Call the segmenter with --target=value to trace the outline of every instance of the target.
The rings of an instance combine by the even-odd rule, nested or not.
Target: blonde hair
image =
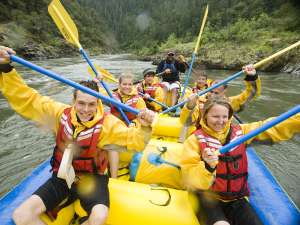
[[[119,84],[121,84],[124,79],[128,79],[132,80],[133,83],[133,75],[129,73],[125,74],[122,74],[119,78]]]
[[[202,115],[202,117],[205,121],[206,120],[206,116],[210,109],[215,105],[221,105],[225,107],[229,110],[228,118],[230,119],[233,115],[233,109],[230,103],[229,102],[228,98],[221,96],[216,95],[209,97],[205,103],[204,104]]]

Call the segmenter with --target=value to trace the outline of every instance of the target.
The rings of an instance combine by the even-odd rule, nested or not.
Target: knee
[[[172,89],[172,93],[175,94],[177,94],[178,91],[177,88],[173,88],[175,89]]]
[[[91,214],[89,217],[89,224],[92,225],[103,225],[105,222],[108,216],[108,207],[107,207],[103,205],[98,205],[93,207]]]
[[[12,216],[13,220],[14,221],[16,225],[23,225],[28,224],[28,223],[30,220],[30,214],[23,209],[23,207],[19,206],[21,207],[16,208],[14,211]]]
[[[40,214],[46,210],[46,209],[42,201],[38,196],[34,195],[33,195],[19,206],[19,207],[14,210],[12,217],[16,225],[20,225],[31,224],[33,220],[34,221],[38,219]]]
[[[231,225],[226,221],[218,221],[213,224],[214,225]]]

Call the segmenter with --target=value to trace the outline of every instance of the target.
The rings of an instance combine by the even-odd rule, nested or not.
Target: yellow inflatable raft
[[[141,162],[135,175],[134,179],[140,183],[123,180],[110,179],[109,183],[110,199],[110,207],[109,216],[106,224],[113,225],[199,225],[196,217],[194,211],[196,207],[192,197],[185,191],[175,189],[182,189],[181,177],[179,165],[180,155],[182,151],[182,144],[177,141],[183,127],[178,118],[173,118],[165,116],[160,116],[157,125],[153,130],[153,137],[143,153]],[[60,210],[55,220],[51,220],[46,214],[41,215],[43,220],[47,225],[59,225],[78,224],[74,217],[75,213],[80,217],[86,216],[86,212],[82,209],[78,200],[72,204]],[[159,162],[159,165],[155,165],[156,156],[168,162],[167,164]],[[122,157],[127,160],[131,160],[134,153],[126,153],[126,157]],[[149,184],[160,184],[163,186],[153,185]]]
[[[186,191],[177,190],[173,189],[158,187],[132,182],[114,179],[110,179],[109,184],[111,206],[106,224],[109,225],[199,225],[199,224],[192,208],[193,196],[188,195]],[[47,215],[43,214],[41,219],[49,225],[65,225],[70,224],[75,212],[81,217],[86,215],[78,201],[60,211],[57,217],[53,222]],[[73,224],[78,224],[76,220]]]

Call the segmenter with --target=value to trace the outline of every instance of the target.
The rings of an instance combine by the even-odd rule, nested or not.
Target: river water
[[[1,93],[0,94],[0,195],[3,195],[10,190],[33,170],[38,165],[51,155],[54,145],[54,138],[48,131],[37,128],[32,122],[24,120],[11,109]],[[261,73],[262,85],[262,95],[242,112],[239,115],[244,122],[252,122],[281,114],[290,108],[300,103],[300,76],[297,76],[284,73]],[[300,134],[291,140],[270,146],[255,146],[256,150],[282,186],[300,209],[300,193],[298,189],[300,185]],[[27,84],[39,91],[42,95],[46,95],[58,101],[70,104],[72,95],[72,88],[20,66],[16,66],[17,70],[21,73]],[[150,62],[144,62],[133,60],[128,60],[128,55],[102,55],[97,57],[93,57],[95,63],[100,65],[108,70],[112,73],[118,75],[124,72],[133,72],[139,80],[142,72],[146,67],[153,67]],[[39,65],[56,72],[69,79],[76,81],[88,78],[87,65],[80,57],[74,58],[65,58],[34,62]],[[244,87],[242,79],[240,78],[230,82],[228,90],[228,96],[238,94]],[[234,73],[231,71],[210,70],[206,72],[212,79],[222,79]],[[191,83],[193,83],[194,77],[192,77]]]

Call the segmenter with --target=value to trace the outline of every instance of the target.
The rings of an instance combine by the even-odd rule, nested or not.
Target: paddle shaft
[[[300,41],[299,41],[295,43],[284,49],[283,49],[276,53],[254,64],[254,68],[257,68],[270,61],[275,58],[280,56],[294,48],[299,46],[300,45]],[[198,96],[200,96],[220,86],[225,84],[234,79],[238,77],[242,74],[243,74],[243,71],[240,71],[231,76],[221,82],[214,85],[210,87],[205,90],[198,93]],[[188,100],[184,100],[186,101],[183,101],[174,106],[170,107],[166,110],[162,112],[163,114],[171,111],[175,109],[184,105]]]
[[[300,112],[300,105],[294,107],[288,111],[262,125],[262,126],[254,130],[253,130],[240,138],[235,140],[224,146],[219,149],[219,151],[221,154],[225,154],[226,153],[231,149],[239,145],[256,136],[261,133],[278,124],[292,116]]]
[[[60,2],[61,1],[52,1],[49,6],[49,12],[54,21],[64,37],[68,42],[78,47],[79,51],[83,57],[88,63],[94,72],[97,77],[98,73],[96,69],[83,49],[79,41],[77,28],[74,22],[68,13]],[[127,124],[131,124],[127,117],[125,113],[121,110],[123,109],[117,107],[117,108],[121,115],[124,119]],[[105,82],[101,81],[102,86],[103,86],[107,93],[112,99],[113,97],[109,89],[105,83]]]
[[[153,98],[151,97],[150,97],[147,99],[146,100],[152,101],[161,106],[164,108],[168,109],[168,106],[164,105],[163,103],[159,102]],[[144,97],[145,94],[141,92],[138,92],[138,94]]]
[[[117,107],[119,107],[129,112],[133,113],[137,115],[140,111],[136,109],[128,106],[114,99],[105,96],[95,91],[77,83],[68,79],[64,78],[61,76],[51,71],[45,69],[21,58],[13,55],[10,56],[11,61],[13,61],[29,68],[54,79],[66,84],[72,87],[81,91],[89,94],[95,97],[99,98],[108,104],[112,104]]]
[[[199,96],[203,95],[209,92],[214,89],[219,87],[238,77],[243,74],[243,71],[240,71],[238,72],[222,81],[222,82],[216,84],[202,91],[197,94]],[[169,112],[177,108],[178,107],[180,107],[184,105],[188,100],[185,100],[181,102],[176,105],[173,106],[168,108],[168,109],[162,112],[162,114]]]
[[[192,54],[192,60],[189,66],[188,64],[187,64],[189,68],[188,73],[187,73],[184,85],[184,88],[180,97],[183,98],[185,94],[186,89],[188,85],[189,79],[192,72],[192,68],[196,58],[196,54],[194,51]]]
[[[96,76],[97,78],[98,76],[99,75],[97,70],[91,61],[86,53],[83,49],[84,48],[80,48],[79,50],[84,59],[85,59],[93,71]],[[121,108],[117,107],[117,109],[120,113],[123,118],[127,124],[128,126],[131,123],[125,113]],[[104,81],[102,79],[100,82],[109,96],[110,98],[114,98],[108,87]]]
[[[194,64],[200,43],[200,42],[204,28],[207,19],[208,11],[208,5],[207,5],[202,21],[201,27],[199,33],[195,47],[194,52],[192,54],[192,60],[189,66],[188,74],[186,75],[185,79],[184,88],[182,93],[180,97],[182,99],[183,99],[187,87],[189,82],[190,76],[192,72],[193,64]]]

